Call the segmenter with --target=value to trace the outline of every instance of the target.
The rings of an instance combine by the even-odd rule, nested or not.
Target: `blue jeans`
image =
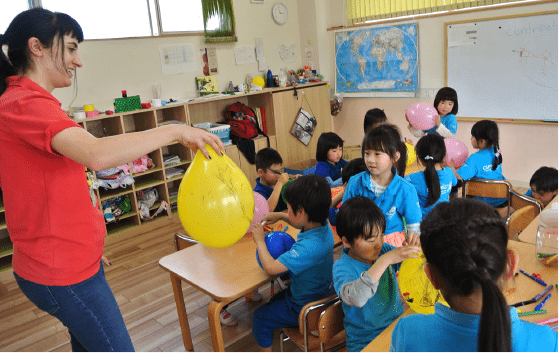
[[[289,327],[299,327],[299,313],[303,307],[293,303],[291,299],[290,289],[289,288],[274,295],[270,300],[270,302],[261,306],[254,312],[253,321],[253,336],[258,345],[263,348],[267,348],[272,347],[274,330],[278,328]]]
[[[40,309],[57,318],[67,327],[71,337],[71,344],[73,352],[84,351],[135,351],[116,300],[106,280],[102,262],[99,270],[93,277],[82,282],[67,286],[50,286],[38,284],[24,279],[14,272],[14,275],[19,287],[26,297]]]

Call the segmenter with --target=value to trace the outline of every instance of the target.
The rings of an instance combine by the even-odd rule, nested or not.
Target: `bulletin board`
[[[457,90],[459,101],[459,117],[500,119],[515,122],[557,122],[558,116],[558,17],[556,11],[485,19],[445,23],[445,77],[446,85]]]

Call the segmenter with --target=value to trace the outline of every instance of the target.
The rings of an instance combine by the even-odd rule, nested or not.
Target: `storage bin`
[[[225,145],[231,144],[230,137],[230,125],[226,124],[221,124],[206,122],[207,123],[194,124],[193,126],[197,128],[201,128],[209,132],[217,135]]]

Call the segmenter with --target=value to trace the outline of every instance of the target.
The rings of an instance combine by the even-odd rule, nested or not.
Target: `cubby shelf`
[[[301,84],[296,87],[266,89],[241,95],[196,100],[167,106],[100,116],[77,121],[84,129],[99,138],[149,130],[167,122],[175,120],[189,126],[196,124],[208,122],[216,123],[224,120],[224,114],[230,104],[239,101],[251,107],[260,107],[264,109],[266,125],[271,147],[277,150],[283,158],[283,164],[287,165],[314,158],[316,153],[316,141],[322,132],[333,131],[327,82]],[[99,201],[105,201],[111,198],[127,195],[131,203],[131,211],[119,216],[117,222],[106,224],[107,234],[111,236],[118,233],[135,234],[159,225],[151,221],[159,219],[163,225],[168,212],[163,212],[152,220],[142,221],[138,213],[137,192],[154,186],[159,190],[160,201],[164,200],[172,204],[177,202],[177,197],[170,198],[169,189],[177,190],[184,174],[169,179],[165,178],[166,169],[173,167],[178,167],[186,171],[193,160],[195,154],[188,148],[177,141],[173,141],[148,154],[155,164],[155,168],[144,172],[132,174],[135,183],[126,187],[106,190],[102,189],[95,191]],[[317,121],[317,126],[307,147],[290,134],[300,108],[312,112]],[[225,152],[240,168],[247,176],[253,187],[257,176],[254,165],[250,164],[234,145],[225,146]],[[0,238],[0,270],[11,267],[12,246],[9,238]],[[2,189],[0,188],[0,230],[6,229]],[[180,163],[164,167],[163,155],[178,155]],[[268,146],[267,138],[260,136],[254,139],[256,152]],[[172,223],[180,224],[178,217],[173,217]],[[293,94],[294,88],[299,92],[299,97]],[[159,207],[160,202],[152,206],[152,210]],[[306,98],[301,102],[302,94]]]

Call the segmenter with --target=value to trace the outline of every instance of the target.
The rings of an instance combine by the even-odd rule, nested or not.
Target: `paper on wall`
[[[295,57],[296,53],[294,44],[289,45],[285,45],[283,44],[279,46],[279,52],[281,59],[285,62],[294,62]]]
[[[453,25],[448,27],[448,47],[454,47],[474,44],[477,39],[478,35],[476,27],[468,24],[469,25]]]
[[[217,59],[216,48],[204,48],[200,49],[201,59],[201,63],[203,68],[203,72],[205,76],[213,75],[218,74],[218,66]]]
[[[266,67],[266,60],[264,55],[263,46],[263,42],[261,38],[255,38],[256,54],[256,58],[258,61],[258,70],[261,71],[265,71]]]
[[[255,52],[255,47],[252,45],[236,45],[234,51],[235,49],[235,54],[236,64],[239,65],[245,64],[252,63],[256,61]]]
[[[193,44],[181,44],[177,45],[159,45],[162,70],[164,75],[196,71],[197,67],[195,56],[195,48]]]

